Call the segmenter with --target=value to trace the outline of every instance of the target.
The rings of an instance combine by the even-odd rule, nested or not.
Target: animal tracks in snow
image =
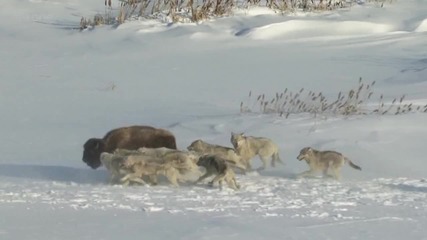
[[[278,217],[328,219],[332,221],[342,220],[355,221],[361,220],[358,214],[360,207],[386,208],[396,206],[414,209],[426,209],[427,182],[422,180],[402,178],[392,179],[376,179],[369,181],[348,181],[340,182],[318,179],[304,179],[298,180],[274,177],[256,176],[245,176],[239,175],[238,180],[242,185],[242,190],[234,191],[225,187],[221,191],[217,188],[208,188],[205,184],[195,185],[184,185],[179,188],[170,187],[162,183],[158,186],[139,186],[129,187],[101,185],[67,184],[46,181],[30,182],[24,184],[0,182],[0,204],[9,204],[24,205],[29,208],[38,204],[48,204],[54,209],[70,208],[80,211],[87,209],[102,210],[138,211],[152,214],[159,213],[179,214],[196,213],[207,213],[211,215]]]

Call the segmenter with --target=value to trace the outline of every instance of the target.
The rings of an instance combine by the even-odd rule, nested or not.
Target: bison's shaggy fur
[[[176,149],[176,141],[174,135],[169,131],[148,126],[130,126],[128,127],[124,127],[112,130],[105,135],[102,139],[96,138],[91,138],[84,143],[83,162],[84,162],[93,169],[97,168],[101,165],[100,154],[103,152],[113,153],[114,150],[118,148],[133,150],[143,147],[152,148],[157,148],[164,147],[172,149]]]

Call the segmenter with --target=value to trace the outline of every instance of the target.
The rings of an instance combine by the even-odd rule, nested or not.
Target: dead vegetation
[[[390,101],[386,101],[383,94],[378,95],[374,94],[375,81],[369,84],[363,82],[360,77],[358,86],[348,91],[343,91],[339,92],[336,98],[331,99],[326,97],[322,92],[308,91],[302,88],[298,91],[293,91],[286,89],[282,92],[277,92],[273,98],[267,98],[264,93],[254,96],[250,90],[248,99],[240,104],[240,113],[247,113],[252,112],[266,114],[276,114],[288,118],[291,114],[308,113],[315,115],[343,115],[341,116],[375,114],[382,115],[396,115],[408,113],[419,112],[427,113],[427,105],[416,105],[405,100],[405,94]]]
[[[248,8],[256,6],[267,7],[279,13],[299,11],[320,11],[331,10],[339,8],[348,8],[355,4],[357,4],[358,0],[105,0],[105,10],[104,14],[98,14],[92,18],[82,18],[80,24],[80,30],[91,28],[100,25],[119,25],[127,21],[134,19],[141,19],[160,18],[167,22],[199,22],[210,18],[227,16],[233,13],[233,10],[237,8]],[[382,7],[385,1],[390,2],[392,0],[367,0],[367,2],[374,2]]]

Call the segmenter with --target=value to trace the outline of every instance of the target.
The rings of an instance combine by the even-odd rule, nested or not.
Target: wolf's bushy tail
[[[349,164],[349,166],[357,170],[361,170],[360,171],[362,170],[361,167],[360,167],[355,164],[349,159],[345,157],[344,156],[345,161]]]

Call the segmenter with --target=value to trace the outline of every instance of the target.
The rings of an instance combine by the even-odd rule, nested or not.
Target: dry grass
[[[320,11],[331,10],[339,8],[348,8],[357,3],[356,0],[195,0],[105,0],[105,15],[97,14],[97,19],[93,19],[82,18],[80,25],[81,30],[94,27],[98,25],[119,25],[131,19],[144,18],[157,18],[161,15],[165,21],[172,22],[187,22],[185,21],[198,22],[210,18],[226,16],[232,14],[234,8],[249,8],[253,6],[265,6],[281,13],[299,11]],[[392,2],[392,0],[368,0],[368,2],[373,2],[382,7],[385,2]]]
[[[329,99],[321,92],[307,91],[303,88],[295,92],[286,89],[282,92],[277,92],[273,98],[266,98],[265,94],[258,95],[253,99],[252,91],[250,91],[246,102],[241,101],[240,108],[240,112],[243,113],[253,112],[265,114],[277,114],[287,118],[290,114],[309,113],[315,116],[319,115],[343,115],[341,116],[376,114],[381,115],[392,114],[396,115],[414,112],[427,112],[427,105],[424,106],[418,105],[405,101],[405,95],[395,98],[390,102],[385,102],[383,93],[376,97],[372,88],[375,86],[375,81],[369,84],[363,82],[361,78],[357,87],[348,91],[342,91],[338,93],[337,97],[333,99]]]

